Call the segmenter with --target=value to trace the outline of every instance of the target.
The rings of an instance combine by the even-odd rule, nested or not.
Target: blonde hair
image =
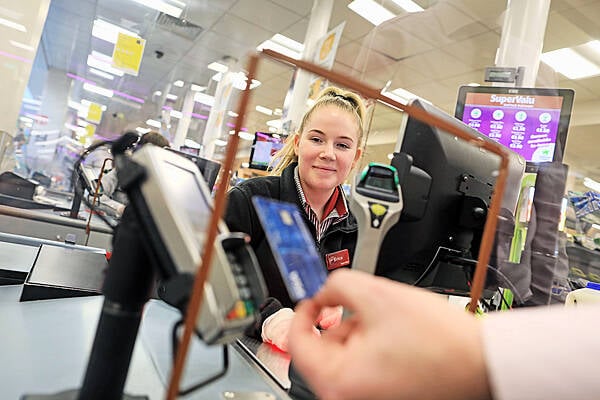
[[[358,147],[361,146],[364,131],[363,122],[366,112],[365,106],[360,96],[352,92],[336,87],[330,86],[321,91],[315,102],[309,110],[304,114],[297,132],[288,137],[283,147],[274,155],[273,159],[279,161],[273,168],[271,175],[280,175],[285,168],[299,159],[295,153],[294,146],[294,135],[301,135],[308,121],[316,110],[329,105],[333,105],[354,115],[356,119],[358,127]]]

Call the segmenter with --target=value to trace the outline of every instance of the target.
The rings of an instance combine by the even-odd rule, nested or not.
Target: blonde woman
[[[287,334],[293,313],[294,304],[291,300],[272,257],[262,229],[251,201],[252,196],[259,195],[297,204],[303,214],[310,231],[329,271],[342,267],[350,267],[357,239],[357,224],[349,209],[348,204],[341,186],[357,163],[362,153],[363,123],[365,108],[361,98],[355,94],[335,87],[329,87],[324,90],[303,117],[298,132],[288,138],[285,145],[275,157],[281,161],[274,168],[272,176],[252,178],[230,189],[225,219],[231,231],[248,233],[262,270],[271,297],[261,308],[261,317],[251,334],[287,352]],[[320,328],[325,329],[340,322],[341,310],[333,309],[322,314],[317,323]]]

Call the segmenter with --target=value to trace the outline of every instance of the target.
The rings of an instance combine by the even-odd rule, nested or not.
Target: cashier
[[[271,176],[251,178],[232,188],[229,192],[225,220],[231,232],[246,232],[250,237],[250,243],[256,254],[271,297],[261,306],[259,319],[249,334],[284,351],[288,349],[288,332],[294,313],[294,302],[290,299],[283,281],[270,253],[269,246],[251,201],[252,196],[258,195],[296,204],[299,208],[321,254],[328,271],[350,266],[357,238],[357,222],[350,212],[347,200],[341,186],[357,163],[362,153],[363,123],[365,108],[361,98],[354,93],[330,86],[320,93],[316,101],[303,117],[298,132],[288,137],[284,146],[273,158],[278,161],[274,167]],[[335,307],[323,311],[317,321],[315,332],[337,325],[341,319],[341,308]]]

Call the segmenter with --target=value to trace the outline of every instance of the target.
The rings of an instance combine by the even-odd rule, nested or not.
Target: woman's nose
[[[320,152],[320,157],[323,158],[334,159],[335,157],[335,153],[332,145],[327,144],[322,150],[321,154]]]

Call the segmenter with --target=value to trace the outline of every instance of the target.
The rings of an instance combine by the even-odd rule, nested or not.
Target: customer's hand
[[[350,270],[340,270],[331,274],[321,291],[312,299],[299,303],[289,335],[292,360],[319,398],[326,399],[448,399],[475,399],[490,398],[481,345],[479,322],[464,311],[451,307],[441,296],[382,278]],[[330,329],[320,337],[313,335],[314,323],[323,308],[340,305],[347,309],[353,314],[338,327]]]

